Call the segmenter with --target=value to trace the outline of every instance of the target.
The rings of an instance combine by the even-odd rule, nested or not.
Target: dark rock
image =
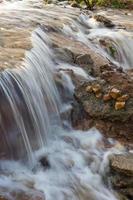
[[[104,26],[111,28],[115,26],[112,21],[105,17],[105,16],[100,15],[96,15],[95,14],[94,19],[97,19],[95,20],[104,24]]]
[[[47,0],[47,4],[57,4],[58,2],[58,0]]]
[[[128,198],[120,193],[116,193],[116,198],[117,196],[118,200],[130,200]]]
[[[50,168],[50,163],[47,157],[48,156],[43,156],[42,159],[41,157],[39,161],[42,166],[46,169]]]
[[[114,66],[108,65],[103,65],[101,66],[100,67],[100,72],[102,73],[106,71],[112,71],[114,68]]]
[[[126,197],[130,200],[132,200],[133,198],[133,187],[129,188],[121,189],[120,188],[119,193],[124,194],[122,195]]]
[[[81,8],[80,5],[76,2],[72,2],[71,5],[71,7],[77,8]]]

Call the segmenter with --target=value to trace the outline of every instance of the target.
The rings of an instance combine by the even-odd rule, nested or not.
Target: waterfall
[[[78,41],[82,42],[89,47],[93,48],[96,52],[105,57],[112,63],[119,67],[123,67],[124,70],[131,69],[133,68],[133,60],[131,54],[133,50],[133,44],[132,33],[131,31],[127,31],[122,28],[118,29],[118,27],[111,29],[107,28],[102,24],[98,22],[91,16],[85,15],[81,13],[79,17],[78,17],[76,21],[71,19],[69,23],[69,25],[64,24],[63,31],[63,33],[67,35],[68,36],[72,37]]]
[[[5,139],[4,140],[9,144],[5,147],[8,148],[8,154],[11,154],[12,161],[4,159],[0,164],[0,170],[1,174],[0,179],[0,193],[6,196],[10,199],[15,199],[12,195],[14,191],[23,191],[27,194],[36,194],[36,190],[43,192],[46,199],[51,200],[58,198],[61,200],[67,199],[78,200],[90,198],[94,200],[116,200],[115,196],[107,188],[104,184],[102,178],[105,164],[107,161],[107,155],[111,153],[111,151],[105,151],[103,147],[99,145],[102,141],[102,135],[95,129],[84,132],[80,131],[76,131],[71,128],[63,128],[60,117],[61,110],[67,104],[62,102],[61,98],[53,78],[54,71],[56,71],[59,66],[50,47],[51,45],[48,37],[41,29],[37,29],[32,35],[33,49],[27,53],[26,58],[22,67],[18,69],[9,70],[8,69],[1,73],[0,82],[0,91],[2,98],[1,109],[1,125]],[[67,84],[71,93],[73,93],[73,85],[69,76],[64,74],[63,75],[63,79]],[[86,73],[80,68],[76,71],[86,78],[88,78]],[[24,166],[23,158],[27,157],[29,165]],[[27,186],[30,182],[34,187],[35,191]],[[67,64],[63,64],[67,69],[72,67]],[[42,159],[42,166],[37,162]],[[5,116],[3,112],[7,112]],[[3,111],[3,105],[5,109]]]
[[[73,66],[67,63],[64,63],[57,59],[52,49],[52,44],[48,35],[41,28],[37,28],[32,35],[32,40],[33,48],[27,53],[21,67],[13,69],[7,69],[0,73],[0,125],[1,139],[0,144],[3,150],[0,154],[0,195],[4,195],[8,200],[18,200],[17,195],[14,197],[17,192],[23,192],[30,195],[31,199],[36,199],[34,195],[39,192],[41,192],[43,200],[53,200],[57,198],[60,200],[84,200],[88,199],[95,200],[116,200],[115,195],[111,188],[106,186],[103,179],[108,165],[108,156],[114,152],[120,153],[113,147],[110,149],[105,149],[103,142],[103,138],[99,131],[94,128],[87,131],[78,131],[73,129],[70,122],[66,116],[62,116],[67,110],[71,109],[71,104],[73,100],[74,85],[69,74],[65,73],[65,69],[73,70],[75,74],[79,75],[86,80],[91,78],[84,70],[75,65]],[[72,26],[64,25],[62,32],[87,45],[95,48],[89,39],[94,39],[97,35],[97,23],[86,19],[83,22],[82,15],[76,20],[70,20]],[[60,66],[63,70],[60,72],[63,87],[62,94],[57,86],[54,74],[59,73]],[[90,30],[90,35],[85,32],[85,27],[91,25],[93,28],[92,32]],[[132,60],[127,65],[127,59],[125,55],[125,61],[121,62],[128,66],[132,64]],[[110,59],[110,56],[102,51],[98,45],[98,50]],[[128,42],[124,40],[124,45],[130,46]],[[30,5],[33,3],[25,0]],[[21,2],[13,6],[20,5],[21,7]],[[50,14],[50,18],[53,14],[53,10]],[[74,29],[77,29],[76,34]]]
[[[17,144],[17,148],[14,153],[13,151],[11,156],[14,158],[19,156],[21,158],[25,149],[29,160],[33,162],[33,151],[37,148],[43,148],[47,141],[47,138],[51,131],[51,127],[55,124],[61,124],[60,120],[59,111],[61,108],[61,103],[59,95],[55,84],[53,78],[53,73],[56,64],[54,62],[54,57],[46,42],[48,43],[48,39],[44,32],[40,28],[34,32],[32,37],[33,43],[33,49],[27,53],[25,61],[24,66],[19,69],[10,70],[8,69],[1,73],[0,80],[0,91],[3,98],[3,102],[1,102],[1,106],[0,110],[4,112],[7,116],[7,119],[5,119],[1,111],[1,126],[4,133],[5,138],[9,137],[10,141],[8,145],[9,147],[9,152]],[[3,111],[3,106],[7,108]],[[8,133],[12,131],[17,133]],[[16,150],[20,153],[17,154]],[[8,117],[8,112],[9,113],[9,120]],[[7,129],[7,123],[9,127]]]

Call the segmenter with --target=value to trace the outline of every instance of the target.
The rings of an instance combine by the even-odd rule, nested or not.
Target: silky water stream
[[[63,200],[88,200],[115,200],[116,198],[111,188],[106,186],[103,180],[108,162],[108,157],[111,153],[119,151],[114,148],[108,150],[104,148],[102,135],[94,128],[84,132],[75,130],[71,127],[71,123],[63,117],[62,113],[67,113],[67,110],[71,109],[71,105],[73,98],[74,86],[70,77],[65,70],[61,72],[63,84],[63,95],[61,95],[55,82],[54,76],[58,71],[61,64],[64,69],[73,68],[68,63],[61,63],[56,58],[53,52],[51,42],[48,35],[39,28],[32,33],[32,41],[33,47],[31,51],[26,54],[25,62],[21,68],[17,69],[7,69],[0,74],[0,89],[1,101],[0,112],[1,116],[0,125],[0,129],[2,134],[1,139],[3,147],[3,152],[1,152],[0,171],[0,195],[10,200],[17,200],[22,198],[13,195],[20,191],[30,196],[29,199],[37,199],[36,194],[41,193],[41,199],[52,200],[56,199]],[[70,35],[83,42],[88,41],[84,32],[80,22],[78,26],[78,34],[75,34],[70,27],[64,26],[63,32]],[[74,66],[74,72],[86,79],[91,79],[81,68]],[[61,98],[67,93],[69,96],[68,100]],[[93,32],[88,36],[93,38]],[[83,18],[82,14],[79,19]],[[78,25],[76,21],[74,25]]]
[[[118,23],[116,26],[115,24],[113,28],[104,27],[106,26],[101,22],[98,22],[95,18],[95,14],[86,15],[81,13],[77,20],[75,21],[71,19],[71,21],[69,25],[64,25],[63,30],[64,34],[65,34],[72,37],[78,41],[82,42],[86,45],[95,49],[95,51],[102,55],[119,67],[124,67],[122,68],[126,70],[128,69],[132,69],[133,65],[133,60],[131,54],[133,50],[133,34],[131,30],[129,31],[125,30],[125,28],[121,26],[120,27]],[[105,15],[100,15],[103,16]]]

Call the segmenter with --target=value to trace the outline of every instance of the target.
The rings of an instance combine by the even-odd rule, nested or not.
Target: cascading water
[[[21,153],[25,148],[31,163],[32,153],[35,147],[33,147],[34,145],[38,148],[43,147],[46,142],[47,138],[47,134],[51,133],[51,122],[53,125],[53,120],[55,124],[60,123],[59,108],[61,104],[56,86],[55,86],[52,74],[54,64],[52,60],[53,58],[51,52],[43,40],[45,40],[45,35],[40,29],[34,33],[33,38],[34,39],[33,44],[34,47],[31,52],[27,53],[25,65],[21,70],[5,70],[1,75],[0,83],[1,85],[1,93],[4,99],[9,106],[7,111],[12,113],[12,120],[9,124],[9,131],[11,131],[11,127],[13,123],[14,124],[16,131],[20,135],[11,134],[11,141],[9,145],[9,149],[12,149],[11,145],[15,146],[16,143],[15,138],[19,141],[18,145],[19,151],[19,156],[22,156]],[[3,130],[7,128],[3,126],[8,124],[2,118],[1,122]],[[9,133],[4,133],[7,138]],[[32,141],[35,141],[35,143],[32,147]],[[53,114],[50,116],[51,112]],[[48,38],[46,41],[48,42]]]
[[[77,21],[72,20],[70,21],[70,25],[64,25],[63,32],[67,35],[71,36],[77,40],[82,42],[86,45],[95,49],[95,51],[101,54],[107,58],[116,65],[120,67],[123,67],[123,69],[132,69],[133,65],[133,60],[131,54],[133,50],[133,45],[132,32],[128,32],[122,28],[120,29],[114,27],[113,29],[107,28],[101,23],[96,21],[92,16],[81,14],[77,20]],[[87,27],[87,32],[86,30]]]
[[[85,132],[73,130],[70,124],[65,117],[61,119],[62,113],[71,108],[71,104],[74,88],[71,78],[64,70],[60,72],[62,77],[63,85],[63,94],[66,98],[69,92],[70,96],[64,100],[61,96],[54,79],[54,75],[62,65],[62,69],[73,69],[74,73],[86,79],[91,78],[80,68],[57,60],[52,50],[52,46],[49,37],[40,28],[33,32],[32,39],[33,47],[31,51],[27,53],[22,67],[18,69],[6,70],[0,74],[0,90],[1,100],[0,111],[1,115],[0,122],[0,131],[2,132],[3,152],[1,152],[0,173],[0,194],[6,197],[10,200],[20,198],[14,197],[14,192],[18,191],[22,191],[30,195],[31,199],[36,199],[34,195],[39,191],[42,195],[41,199],[52,200],[57,198],[60,200],[83,200],[87,199],[96,200],[115,200],[116,198],[110,188],[107,188],[103,182],[104,169],[108,161],[107,156],[115,151],[116,152],[115,148],[108,150],[104,148],[101,134],[95,128]],[[79,40],[83,40],[83,32],[79,22],[78,27],[79,31],[77,36]],[[88,40],[84,37],[84,43]],[[65,34],[69,32],[65,29]],[[8,160],[5,156],[8,155]]]

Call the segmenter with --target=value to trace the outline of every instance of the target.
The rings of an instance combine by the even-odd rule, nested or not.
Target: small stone
[[[124,108],[125,106],[125,102],[116,102],[115,105],[115,110],[119,110]]]
[[[96,15],[95,14],[94,19],[99,22],[104,24],[105,27],[111,28],[115,26],[110,19],[107,18],[102,15]]]
[[[112,99],[112,98],[109,94],[105,94],[103,97],[104,102],[105,101],[108,101]]]
[[[45,156],[41,158],[40,159],[39,161],[40,163],[45,169],[50,168],[50,164],[48,159],[47,156]]]
[[[110,92],[109,91],[109,95],[114,99],[117,99],[121,94],[120,90],[116,89],[117,88],[112,88]]]
[[[98,99],[102,98],[102,93],[98,92],[97,94],[96,92],[96,98],[100,98]]]
[[[92,89],[94,93],[99,93],[101,90],[101,86],[98,84],[94,84],[93,86],[92,84]]]
[[[117,98],[117,101],[122,102],[127,101],[129,98],[129,96],[125,94],[126,95],[123,95]]]
[[[90,85],[86,87],[86,92],[92,92],[93,90],[92,89],[92,85],[91,87]]]

